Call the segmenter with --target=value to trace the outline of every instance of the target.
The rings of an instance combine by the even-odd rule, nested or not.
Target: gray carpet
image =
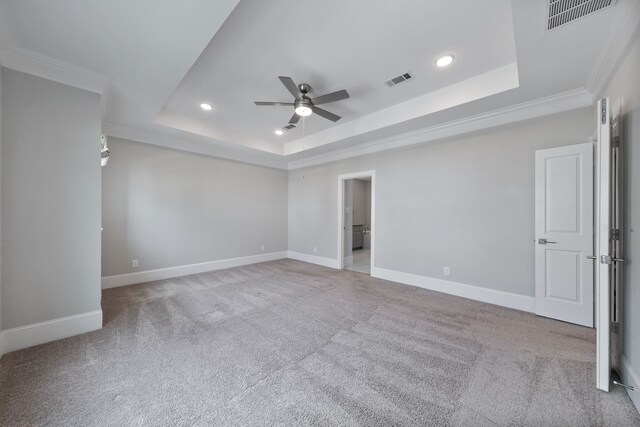
[[[640,425],[640,417],[622,389],[606,394],[595,389],[595,330],[533,316],[529,314],[376,279],[360,273],[332,270],[289,259],[103,291],[104,328],[98,331],[5,355],[0,362],[0,425],[418,425],[533,425]]]

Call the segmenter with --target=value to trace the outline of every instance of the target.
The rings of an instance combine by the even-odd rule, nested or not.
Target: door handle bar
[[[620,263],[624,262],[624,259],[620,258],[611,258],[610,261],[615,262],[620,262]],[[599,258],[596,256],[592,256],[590,255],[585,257],[588,259],[595,260]]]
[[[621,258],[613,258],[607,255],[602,255],[600,258],[600,262],[603,264],[619,263],[623,263],[625,259]],[[596,260],[599,258],[596,256],[587,255],[586,258],[594,260]]]
[[[551,241],[550,241],[545,238],[539,238],[538,240],[538,244],[546,245],[547,244],[556,244],[559,242]]]

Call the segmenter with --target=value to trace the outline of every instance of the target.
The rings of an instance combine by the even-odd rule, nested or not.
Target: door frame
[[[596,290],[596,388],[608,392],[610,388],[611,372],[611,324],[610,265],[602,261],[602,257],[610,256],[610,231],[611,225],[610,210],[611,136],[610,132],[611,116],[609,98],[603,98],[597,102],[597,112],[598,122],[596,173],[596,204],[595,212],[596,216],[595,227],[595,272],[594,283]]]
[[[337,241],[337,265],[340,270],[344,269],[344,199],[345,181],[350,179],[365,178],[371,178],[371,223],[370,238],[371,242],[370,257],[370,275],[372,275],[374,270],[375,250],[375,203],[376,185],[375,170],[364,171],[338,175],[338,207],[337,214],[338,218]]]

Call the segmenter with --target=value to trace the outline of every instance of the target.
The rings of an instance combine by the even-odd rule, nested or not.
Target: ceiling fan
[[[342,90],[334,92],[311,99],[307,95],[311,89],[310,85],[303,83],[297,86],[290,77],[279,76],[279,79],[287,89],[295,98],[294,102],[260,102],[256,101],[255,104],[259,106],[293,106],[295,111],[288,123],[295,124],[299,121],[300,117],[308,116],[314,113],[324,118],[334,122],[339,121],[341,117],[321,108],[317,107],[317,105],[333,102],[349,98],[349,95],[346,90]]]

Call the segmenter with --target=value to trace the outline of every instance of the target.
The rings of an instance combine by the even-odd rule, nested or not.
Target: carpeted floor
[[[337,271],[291,260],[284,260],[103,291],[105,326],[102,330],[5,355],[0,362],[0,425],[279,425],[507,425],[511,426],[640,425],[640,418],[624,391],[600,392],[595,389],[595,330],[537,317],[533,315],[372,278],[359,272]]]

